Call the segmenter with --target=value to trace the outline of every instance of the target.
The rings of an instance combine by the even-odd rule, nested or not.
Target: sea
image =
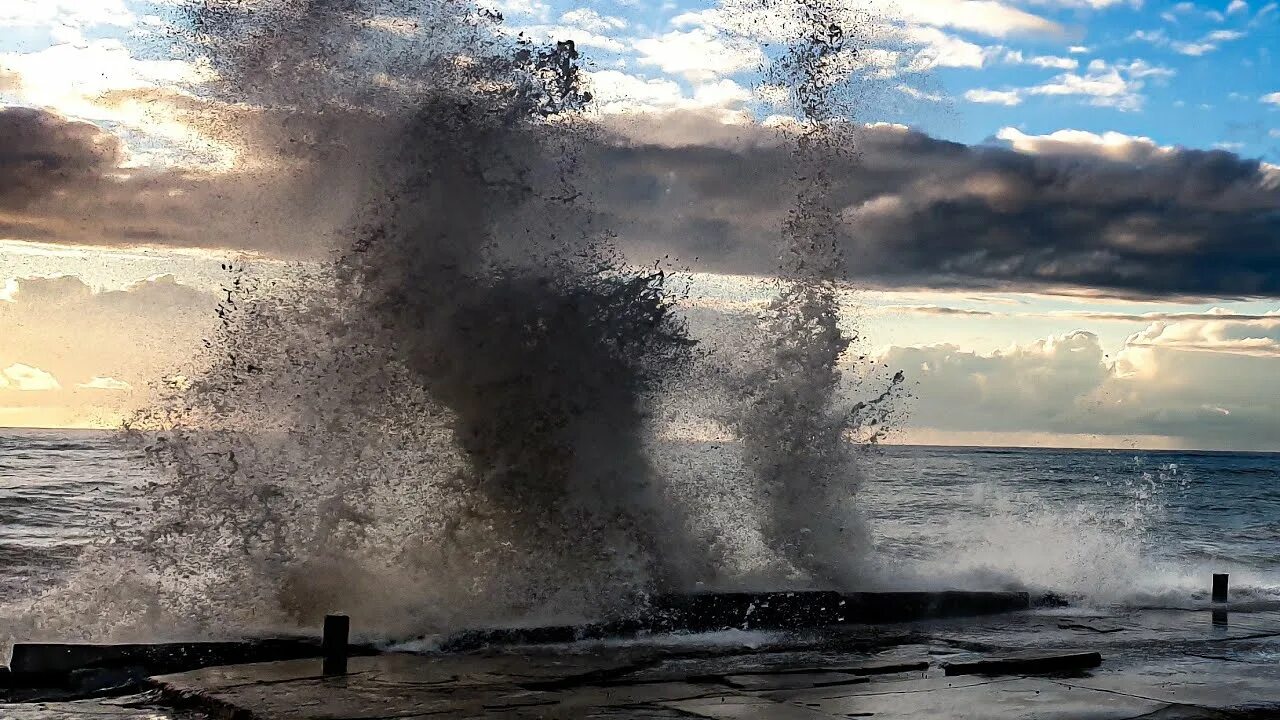
[[[1280,454],[1220,452],[885,446],[861,453],[858,502],[873,543],[877,583],[905,588],[1026,589],[1057,593],[1097,605],[1184,606],[1207,602],[1212,573],[1230,573],[1234,597],[1280,598]],[[131,513],[144,512],[143,489],[151,474],[140,456],[109,431],[1,430],[0,435],[0,605],[14,603],[56,587],[79,564],[82,549]]]

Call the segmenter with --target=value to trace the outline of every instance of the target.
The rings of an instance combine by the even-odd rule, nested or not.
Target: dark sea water
[[[1211,572],[1231,572],[1233,592],[1249,596],[1280,597],[1280,454],[917,447],[890,446],[869,453],[864,460],[867,476],[859,501],[871,528],[880,583],[909,587],[1001,588],[1020,587],[1058,591],[1101,604],[1184,604],[1204,601]],[[150,471],[110,433],[71,431],[0,430],[0,602],[7,603],[57,585],[61,576],[76,568],[80,548],[128,513],[141,511],[141,489]]]
[[[108,530],[110,521],[138,511],[141,488],[147,477],[141,459],[125,449],[114,432],[19,430],[0,430],[0,602],[53,586],[64,572],[74,567],[83,545]]]

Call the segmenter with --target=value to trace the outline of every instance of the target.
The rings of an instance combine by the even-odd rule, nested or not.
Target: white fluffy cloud
[[[1059,34],[1063,32],[1062,27],[1054,22],[1021,9],[1011,4],[992,0],[914,0],[895,4],[892,11],[883,6],[876,6],[883,12],[897,12],[903,17],[919,24],[953,28],[996,37],[1003,37],[1025,34]]]
[[[908,46],[916,48],[909,69],[915,72],[924,72],[938,67],[981,68],[986,64],[988,56],[987,49],[932,27],[919,27],[905,31],[904,37]]]
[[[123,0],[5,0],[0,6],[0,26],[27,27],[56,26],[89,27],[101,25],[128,27],[134,23],[135,17]]]
[[[0,371],[0,388],[17,390],[23,392],[59,391],[62,387],[53,375],[39,368],[21,363],[15,363]]]
[[[1032,56],[1025,59],[1026,64],[1047,69],[1074,70],[1079,67],[1079,61],[1074,58],[1070,58],[1054,56]]]
[[[1134,162],[1173,152],[1174,148],[1157,144],[1149,138],[1128,135],[1113,131],[1100,134],[1080,130],[1066,129],[1043,135],[1030,135],[1010,126],[999,130],[996,137],[1018,151],[1030,154],[1065,155],[1082,155],[1103,157],[1119,161]]]
[[[604,70],[587,73],[587,82],[595,98],[594,105],[597,111],[609,115],[625,113],[689,110],[707,111],[721,114],[723,119],[738,119],[744,104],[753,97],[751,91],[731,79],[725,78],[693,85],[692,94],[687,94],[680,84],[668,78],[646,78],[616,70]]]
[[[1130,40],[1143,41],[1159,47],[1166,47],[1180,54],[1196,57],[1218,50],[1223,43],[1230,42],[1244,38],[1246,33],[1235,30],[1217,30],[1209,32],[1195,40],[1176,40],[1170,37],[1166,31],[1162,29],[1150,31],[1139,30],[1130,35]]]
[[[1191,351],[1229,353],[1270,357],[1280,357],[1280,316],[1250,320],[1218,319],[1202,319],[1182,321],[1162,321],[1154,322],[1144,330],[1131,336],[1126,343],[1131,347],[1162,348]]]
[[[173,276],[161,276],[141,281],[123,290],[96,291],[75,276],[17,278],[11,283],[14,287],[10,301],[0,306],[0,367],[8,367],[9,389],[55,389],[62,386],[53,377],[60,378],[77,389],[121,391],[139,383],[146,384],[191,356],[200,346],[200,337],[216,324],[216,297],[177,282]]]
[[[1095,334],[1079,331],[987,354],[965,351],[950,345],[890,348],[880,359],[892,368],[899,368],[916,384],[909,424],[912,428],[948,432],[979,433],[1039,433],[1120,438],[1125,436],[1166,437],[1176,446],[1262,449],[1272,447],[1276,418],[1280,416],[1280,395],[1274,392],[1273,379],[1280,356],[1280,316],[1244,320],[1199,319],[1158,321],[1128,339],[1119,353],[1109,357]]]
[[[79,389],[124,392],[130,391],[132,387],[129,383],[109,377],[99,376],[95,376],[88,382],[79,384],[75,387]]]
[[[562,23],[594,32],[605,32],[621,30],[628,26],[624,19],[613,16],[607,16],[589,8],[580,8],[563,13],[560,18]]]
[[[1090,97],[1095,104],[1118,107],[1122,109],[1135,109],[1140,104],[1135,93],[1135,88],[1114,68],[1091,70],[1087,74],[1065,73],[1056,77],[1048,83],[1028,89],[1027,92],[1037,95],[1060,96],[1076,95]]]
[[[550,42],[572,39],[579,48],[590,48],[612,52],[621,52],[627,49],[626,45],[617,38],[579,26],[564,24],[541,24],[537,25],[514,25],[507,28],[508,32],[521,34],[537,41]]]
[[[1096,58],[1081,72],[1064,72],[1039,85],[1019,88],[991,89],[977,89],[967,92],[965,98],[972,102],[1001,104],[1009,106],[1018,105],[1029,96],[1058,97],[1077,97],[1094,106],[1115,108],[1122,111],[1135,111],[1141,109],[1146,99],[1143,93],[1148,81],[1163,82],[1175,74],[1173,70],[1139,60],[1113,65]],[[1052,67],[1056,61],[1066,59],[1045,57],[1042,67]]]
[[[174,60],[140,58],[122,41],[111,37],[59,43],[38,51],[0,53],[0,76],[10,75],[17,80],[11,92],[22,104],[50,109],[67,116],[114,124],[147,137],[162,139],[172,147],[193,149],[206,162],[221,164],[230,162],[235,152],[216,144],[182,120],[174,109],[166,104],[133,100],[109,100],[103,96],[164,88],[180,92],[185,88],[197,88],[213,78],[212,70],[202,63]],[[138,157],[129,165],[151,158]]]
[[[531,18],[543,21],[549,14],[549,5],[541,0],[482,0],[478,4],[482,7],[498,11],[506,17]]]
[[[1049,0],[1050,4],[1072,8],[1081,8],[1104,9],[1119,5],[1128,5],[1134,8],[1140,8],[1144,5],[1144,0]]]
[[[1104,61],[1094,59],[1083,74],[1068,72],[1055,77],[1049,82],[1026,90],[1029,94],[1051,96],[1080,96],[1088,99],[1090,104],[1103,107],[1112,107],[1126,111],[1139,110],[1145,101],[1142,91],[1148,79],[1162,80],[1172,76],[1174,71],[1138,61],[1123,65],[1110,65]]]
[[[856,0],[841,6],[849,13],[850,25],[859,36],[860,53],[847,61],[848,71],[879,80],[909,73],[923,73],[940,67],[982,68],[1004,48],[982,46],[953,33],[958,31],[1002,38],[1021,35],[1058,34],[1064,31],[1058,24],[1007,3],[990,0],[915,0],[909,3],[893,3],[882,0]],[[755,43],[787,41],[796,30],[790,17],[758,6],[727,0],[714,8],[680,14],[671,23],[681,30],[636,42],[644,63],[697,80],[718,74],[729,74],[758,65],[763,57]],[[1074,68],[1072,60],[1039,55],[1024,62],[1043,67]],[[744,39],[748,42],[724,48],[729,38]]]
[[[965,92],[964,96],[966,100],[977,103],[988,104],[997,104],[1007,106],[1017,106],[1023,102],[1022,98],[1017,91],[998,91],[986,89],[973,89]]]
[[[728,36],[713,29],[699,27],[687,31],[675,30],[657,37],[641,39],[633,44],[640,55],[639,62],[644,65],[656,66],[666,73],[682,76],[692,81],[702,82],[756,68],[764,62],[764,55],[757,45],[745,39]]]
[[[851,26],[874,36],[898,27],[929,27],[955,29],[991,37],[1001,38],[1028,35],[1061,35],[1065,31],[1062,25],[1001,0],[913,0],[909,2],[895,2],[891,0],[849,0],[840,6],[847,10],[853,22]],[[683,13],[675,17],[672,22],[676,27],[711,27],[732,31],[737,34],[765,39],[784,39],[788,31],[786,20],[756,3],[724,0],[714,8]]]

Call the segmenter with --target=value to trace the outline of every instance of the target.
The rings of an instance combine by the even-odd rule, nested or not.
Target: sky
[[[842,0],[864,51],[850,59],[855,152],[835,163],[850,281],[845,310],[858,353],[905,372],[913,395],[893,441],[961,444],[1280,450],[1280,394],[1272,384],[1280,363],[1280,81],[1272,55],[1280,29],[1277,3],[1134,0]],[[6,0],[0,6],[0,426],[110,426],[144,403],[156,381],[186,369],[215,325],[214,309],[229,260],[270,278],[318,256],[320,239],[351,215],[351,203],[300,181],[279,192],[276,173],[302,174],[274,147],[245,140],[278,131],[257,108],[227,106],[207,92],[217,72],[183,43],[175,0]],[[508,32],[542,40],[572,38],[584,52],[595,105],[588,114],[609,132],[583,152],[603,168],[596,204],[629,258],[678,257],[692,272],[689,312],[695,323],[752,313],[766,302],[790,177],[776,90],[757,69],[775,50],[781,29],[747,2],[492,0]],[[360,22],[386,43],[421,39],[418,17],[372,12]],[[342,169],[328,168],[322,180],[342,186]]]

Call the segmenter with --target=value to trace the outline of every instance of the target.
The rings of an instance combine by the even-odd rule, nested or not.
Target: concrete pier
[[[293,638],[269,638],[223,642],[179,642],[144,644],[16,643],[13,647],[9,666],[6,670],[4,686],[20,688],[63,686],[76,675],[82,676],[89,673],[138,674],[143,676],[163,672],[173,672],[215,665],[314,657],[321,655],[321,646],[318,638],[297,637]]]
[[[787,592],[712,592],[655,596],[632,616],[570,626],[491,628],[474,629],[451,635],[442,642],[442,649],[453,651],[474,650],[485,646],[560,643],[668,632],[707,632],[723,630],[801,630],[849,624],[876,624],[1010,612],[1029,609],[1032,601],[1026,592],[877,592],[843,593],[824,591],[791,591]]]
[[[324,677],[320,659],[212,668],[152,679],[169,701],[201,708],[215,716],[263,720],[339,720],[363,718],[610,718],[750,720],[801,720],[937,718],[1119,720],[1142,717],[1211,720],[1280,717],[1280,607],[1235,613],[1230,628],[1214,628],[1206,610],[1146,610],[1103,612],[1048,608],[1001,615],[874,625],[847,625],[814,633],[744,632],[737,643],[720,639],[702,644],[680,635],[462,653],[394,654],[352,659],[346,676]],[[975,673],[948,677],[948,668],[963,668]]]
[[[1173,719],[1280,718],[1280,604],[1242,603],[1233,607],[1229,626],[1211,623],[1212,609],[1091,610],[1082,608],[1046,607],[968,617],[938,617],[935,603],[929,613],[909,621],[848,622],[782,631],[770,625],[724,630],[721,623],[763,598],[756,596],[745,606],[734,596],[698,606],[694,615],[707,619],[715,633],[651,632],[616,637],[518,645],[491,644],[473,651],[391,652],[349,658],[345,674],[330,674],[320,651],[305,659],[212,666],[186,672],[155,675],[143,681],[150,690],[131,705],[124,699],[0,706],[0,719],[51,720],[69,713],[86,720],[221,718],[241,720],[370,720],[374,718],[539,718],[789,720],[937,718],[1119,720],[1143,717]],[[765,597],[773,611],[825,612],[830,598],[810,594],[801,600]],[[32,650],[19,667],[32,668]]]

